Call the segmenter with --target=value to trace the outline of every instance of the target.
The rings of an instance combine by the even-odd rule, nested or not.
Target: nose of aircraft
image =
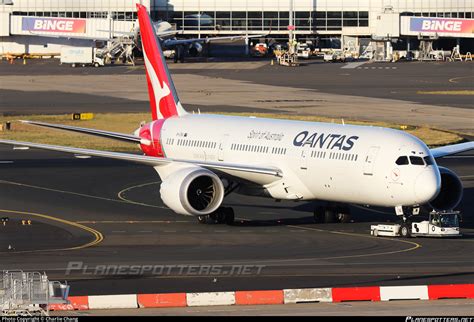
[[[427,169],[417,176],[415,183],[415,195],[416,199],[419,204],[423,204],[428,202],[434,199],[438,194],[440,190],[441,186],[441,179],[439,173],[434,169]]]

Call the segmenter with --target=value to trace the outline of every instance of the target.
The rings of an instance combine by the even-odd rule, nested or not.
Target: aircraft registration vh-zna
[[[233,209],[222,206],[223,198],[231,192],[268,197],[278,200],[318,200],[327,202],[327,207],[316,207],[314,215],[317,222],[348,221],[350,214],[348,204],[394,207],[398,215],[408,215],[424,206],[440,211],[453,209],[460,203],[463,191],[462,183],[456,174],[449,169],[437,166],[435,158],[474,149],[474,142],[470,142],[430,149],[419,139],[402,131],[378,127],[227,116],[187,113],[181,105],[150,18],[145,7],[137,4],[152,116],[152,121],[136,130],[133,135],[32,121],[22,121],[30,124],[100,136],[139,144],[144,155],[120,153],[6,140],[0,140],[0,143],[136,162],[154,167],[161,178],[160,194],[164,204],[178,214],[196,216],[200,222],[232,223],[235,219]]]

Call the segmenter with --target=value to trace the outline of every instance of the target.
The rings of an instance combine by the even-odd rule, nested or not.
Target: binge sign
[[[22,30],[25,31],[44,32],[67,33],[79,33],[84,34],[86,31],[86,19],[77,19],[55,18],[24,17],[22,17]]]
[[[422,32],[445,33],[454,33],[458,34],[465,33],[465,34],[474,33],[474,20],[455,19],[443,18],[435,18],[411,17],[410,22],[410,31],[415,32]]]

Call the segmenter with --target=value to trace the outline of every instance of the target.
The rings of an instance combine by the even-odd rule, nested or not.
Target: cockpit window
[[[434,164],[433,159],[429,156],[428,156],[424,157],[424,159],[427,166],[432,165]]]
[[[406,156],[401,156],[396,160],[396,164],[399,165],[407,165],[409,164],[408,157]]]
[[[412,165],[424,165],[423,159],[420,157],[414,156],[410,156],[410,161]]]

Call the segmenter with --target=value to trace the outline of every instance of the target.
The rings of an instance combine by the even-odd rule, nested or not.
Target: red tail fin
[[[145,6],[137,4],[138,17],[140,28],[142,46],[146,70],[149,96],[153,120],[167,118],[173,116],[178,116],[186,114],[180,102],[173,82],[166,64],[161,47],[157,39],[154,27]]]

